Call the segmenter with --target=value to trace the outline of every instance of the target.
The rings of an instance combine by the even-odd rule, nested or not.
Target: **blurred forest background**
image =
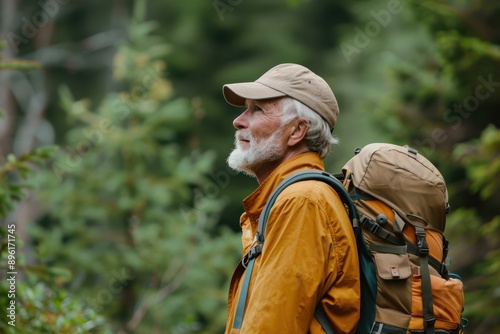
[[[414,147],[439,167],[448,183],[451,207],[445,234],[450,241],[451,270],[464,278],[466,303],[464,314],[469,322],[465,333],[500,333],[500,211],[500,118],[494,113],[500,109],[500,2],[492,0],[478,1],[424,0],[420,1],[238,0],[191,1],[64,0],[2,1],[1,5],[0,112],[0,219],[2,227],[0,277],[0,333],[221,333],[225,326],[227,283],[241,254],[238,220],[242,210],[241,200],[256,187],[256,181],[230,171],[224,162],[233,146],[234,131],[232,121],[239,111],[225,103],[220,90],[224,83],[252,81],[274,65],[285,62],[301,63],[328,80],[338,98],[341,112],[336,132],[341,142],[326,161],[327,169],[337,173],[356,148],[371,142],[386,141]],[[8,234],[15,236],[16,300],[16,327],[7,324],[8,289],[7,274],[9,261]]]

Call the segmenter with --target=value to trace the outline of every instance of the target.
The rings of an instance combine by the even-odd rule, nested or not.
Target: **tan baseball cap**
[[[237,83],[227,84],[223,86],[223,93],[224,97],[228,103],[234,106],[241,107],[245,107],[245,99],[260,100],[289,96],[299,101],[310,108],[321,116],[329,125],[332,131],[334,129],[339,112],[338,103],[330,87],[326,81],[305,67],[297,64],[286,63],[278,65],[272,68],[255,81],[251,82]]]

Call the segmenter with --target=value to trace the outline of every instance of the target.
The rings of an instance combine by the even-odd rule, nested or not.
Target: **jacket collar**
[[[301,169],[311,169],[324,170],[324,164],[320,157],[315,152],[307,152],[292,158],[286,161],[280,165],[261,183],[257,189],[244,199],[243,204],[244,209],[248,218],[253,222],[257,221],[259,216],[272,192],[279,184],[283,180],[289,175]]]

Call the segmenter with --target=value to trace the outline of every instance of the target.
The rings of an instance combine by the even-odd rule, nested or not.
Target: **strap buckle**
[[[426,241],[426,234],[424,229],[417,229],[416,234],[417,241],[417,245],[419,250],[420,255],[428,255],[429,253],[429,247]]]
[[[369,225],[368,228],[369,231],[376,235],[378,235],[381,229],[381,228],[377,223],[373,223]]]
[[[242,264],[244,268],[247,268],[248,264],[251,260],[256,258],[261,254],[263,246],[262,244],[257,244],[257,245],[251,248],[248,253],[244,256],[242,260]]]
[[[258,231],[257,230],[255,237],[255,242],[256,240],[259,244],[263,244],[264,240],[264,235]]]
[[[366,216],[362,216],[360,220],[360,223],[362,227],[364,227],[372,233],[378,236],[381,229],[382,229],[380,225]]]
[[[428,317],[424,319],[424,329],[430,328],[434,328],[435,322],[436,322],[436,318],[432,316],[433,317]]]
[[[250,249],[247,255],[249,260],[251,260],[258,257],[261,254],[263,246],[262,244],[257,244],[257,245]]]

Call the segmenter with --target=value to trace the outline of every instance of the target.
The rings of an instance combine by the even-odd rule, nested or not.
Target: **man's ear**
[[[299,119],[290,129],[291,132],[288,139],[288,146],[294,146],[300,142],[305,138],[309,126],[307,121],[302,119]]]

